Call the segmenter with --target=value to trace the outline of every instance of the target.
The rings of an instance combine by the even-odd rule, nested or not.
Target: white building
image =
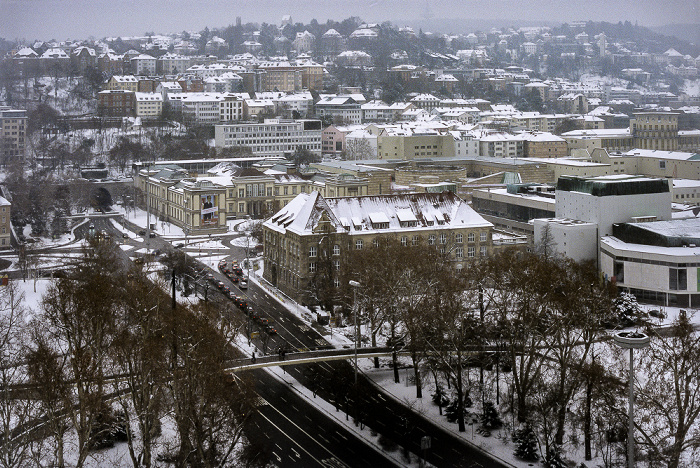
[[[195,122],[201,124],[214,124],[219,123],[220,115],[220,106],[221,94],[215,93],[185,93],[181,100],[182,112],[184,117],[191,122]]]
[[[156,58],[146,54],[141,54],[131,59],[131,62],[133,70],[136,75],[147,76],[152,76],[156,75]]]
[[[302,147],[319,156],[321,155],[321,137],[322,129],[320,120],[297,120],[265,119],[264,123],[254,123],[224,124],[215,126],[215,145],[216,149],[242,146],[250,148],[254,155],[273,156],[288,156],[294,153],[298,147]]]
[[[168,75],[174,75],[178,73],[182,73],[187,70],[190,66],[190,58],[186,56],[168,53],[157,59],[161,64],[162,73]]]
[[[135,92],[136,110],[136,116],[144,118],[159,118],[162,112],[163,97],[160,93],[154,92],[156,93]]]
[[[632,293],[640,300],[670,306],[689,307],[700,308],[700,236],[700,218],[638,223],[624,223],[616,226],[614,236],[603,237],[600,242],[600,271],[609,279],[615,282],[621,290]]]

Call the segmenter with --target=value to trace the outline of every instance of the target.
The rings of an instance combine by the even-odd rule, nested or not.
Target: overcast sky
[[[198,31],[206,27],[221,27],[235,23],[235,17],[240,16],[243,22],[264,22],[278,24],[283,15],[290,14],[295,22],[308,22],[312,17],[323,23],[328,19],[341,20],[355,15],[369,22],[390,21],[399,26],[403,20],[416,20],[425,16],[426,0],[168,0],[0,0],[0,36],[9,39],[21,38],[49,40],[77,39],[93,37],[140,35],[147,31],[158,33],[178,32],[183,30]],[[433,18],[503,19],[506,26],[519,20],[531,20],[557,22],[588,20],[615,22],[628,20],[646,26],[656,26],[674,23],[700,23],[698,0],[428,0]]]

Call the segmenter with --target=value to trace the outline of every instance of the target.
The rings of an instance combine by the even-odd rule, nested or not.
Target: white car
[[[240,289],[246,289],[248,288],[248,284],[246,280],[245,279],[241,279],[238,285]]]

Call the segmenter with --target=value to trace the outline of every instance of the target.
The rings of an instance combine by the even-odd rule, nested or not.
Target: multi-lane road
[[[380,448],[368,445],[355,434],[318,409],[303,397],[263,369],[245,371],[256,383],[258,410],[245,429],[246,436],[258,450],[260,457],[279,467],[387,467],[408,465],[408,457],[415,461],[417,455],[424,454],[428,462],[437,467],[495,467],[506,466],[468,445],[463,440],[386,395],[360,374],[357,387],[353,386],[353,368],[347,361],[329,361],[284,367],[292,377],[309,388],[313,388],[318,397],[333,403],[341,416],[348,414],[348,420],[355,418],[383,440],[384,450],[394,453],[394,457],[387,457]],[[269,319],[277,330],[277,334],[267,335],[262,328],[252,340],[258,350],[274,354],[281,348],[289,351],[332,348],[330,344],[313,328],[291,313],[266,290],[251,282],[246,290],[241,290],[219,270],[211,271],[217,281],[222,281],[236,294],[245,298],[258,314]],[[212,284],[208,289],[209,300],[220,305],[222,310],[239,314],[242,321],[250,319]],[[142,246],[141,240],[122,239],[120,231],[107,219],[92,219],[96,231],[106,230],[116,241]],[[227,241],[230,246],[228,260],[242,261],[246,249],[233,246]],[[167,242],[157,237],[149,240],[151,249],[168,250],[174,248]],[[424,452],[420,442],[430,436],[431,448]],[[76,236],[87,235],[87,224],[77,230]],[[251,321],[249,331],[257,328]],[[198,263],[200,270],[207,267]]]

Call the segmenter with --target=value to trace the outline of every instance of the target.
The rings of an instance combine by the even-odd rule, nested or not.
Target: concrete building
[[[7,106],[0,106],[0,138],[3,138],[0,142],[0,154],[2,164],[6,164],[10,161],[18,158],[23,159],[25,155],[25,144],[27,124],[27,114],[26,110],[20,109],[13,109]]]
[[[670,306],[700,308],[700,236],[700,218],[648,222],[628,222],[615,225],[611,236],[603,237],[600,242],[600,271],[617,285],[620,290],[632,293],[641,301]]]
[[[531,242],[534,234],[534,227],[530,222],[537,218],[553,218],[555,214],[555,199],[553,186],[541,184],[511,184],[504,188],[496,188],[474,189],[471,194],[473,208],[496,227],[508,231],[527,235]]]
[[[322,129],[320,120],[297,120],[267,119],[262,123],[255,123],[225,124],[215,126],[215,148],[224,148],[240,146],[250,147],[254,155],[288,156],[294,153],[298,147],[303,147],[315,154],[321,156],[321,137]]]

